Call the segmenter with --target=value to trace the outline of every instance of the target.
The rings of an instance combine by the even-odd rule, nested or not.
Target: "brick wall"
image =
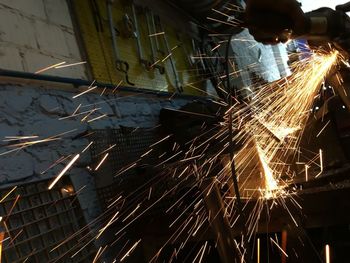
[[[70,63],[81,62],[82,60],[76,39],[68,6],[66,0],[0,0],[0,68],[5,69],[30,72],[34,72],[45,67],[64,61]],[[80,66],[51,70],[44,73],[51,75],[86,79],[85,65]]]

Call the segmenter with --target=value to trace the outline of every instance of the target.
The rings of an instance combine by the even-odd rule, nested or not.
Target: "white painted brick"
[[[77,62],[79,61],[62,58],[54,58],[56,57],[46,55],[36,51],[29,50],[24,53],[24,58],[26,66],[26,71],[33,73],[40,69],[42,69],[48,66],[64,61],[68,64]],[[42,74],[54,76],[82,79],[86,79],[85,69],[85,65],[79,65],[75,66],[57,69],[51,69],[42,73]]]
[[[0,4],[2,4],[17,10],[27,15],[31,15],[42,18],[42,19],[46,19],[46,15],[43,2],[42,0],[0,0]]]
[[[75,35],[71,33],[64,31],[63,32],[68,50],[69,52],[70,57],[71,57],[77,60],[81,60],[81,55],[77,42]]]
[[[0,0],[0,43],[3,42],[0,55],[0,67],[13,70],[22,70],[30,72],[34,72],[40,69],[58,62],[66,61],[68,63],[74,63],[82,61],[76,39],[74,35],[62,29],[61,24],[72,29],[68,29],[73,31],[70,15],[67,4],[64,0],[45,0],[46,10],[49,14],[51,23],[26,16],[31,13],[46,20],[43,2],[42,0]],[[86,69],[85,65],[72,67],[53,70],[44,73],[51,75],[83,79],[87,79]],[[21,57],[14,47],[24,53],[23,67]],[[4,47],[8,41],[8,47],[13,46],[10,48]],[[57,23],[61,25],[51,24]]]
[[[37,71],[38,70],[53,64],[61,62],[51,56],[43,55],[45,54],[40,53],[36,51],[29,50],[24,53],[24,58],[26,66],[26,71],[29,72],[33,73]],[[50,73],[50,71],[45,72],[45,74],[46,74]],[[51,75],[52,75],[52,71],[51,70]]]
[[[36,34],[37,41],[39,45],[41,50],[55,54],[60,54],[58,55],[69,57],[69,53],[68,49],[62,29],[60,27],[50,24],[49,24],[36,20],[35,24]]]
[[[73,28],[72,22],[69,10],[67,4],[68,3],[64,0],[43,0],[48,17],[49,21],[56,24],[65,26],[69,28]]]
[[[23,71],[24,69],[22,65],[22,59],[19,54],[18,50],[14,47],[9,46],[4,44],[0,44],[0,68],[6,69],[10,70]]]
[[[18,45],[31,47],[33,48],[37,47],[35,37],[34,20],[26,18],[15,13],[7,9],[0,9],[0,39],[3,41],[10,42]]]

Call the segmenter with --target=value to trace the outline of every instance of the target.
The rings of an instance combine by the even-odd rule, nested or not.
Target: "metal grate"
[[[86,231],[79,232],[86,224],[70,180],[66,177],[55,186],[53,190],[48,190],[48,181],[25,184],[17,187],[0,205],[0,212],[3,218],[1,225],[5,238],[2,243],[3,253],[3,262],[29,262],[33,263],[46,262],[91,262],[96,252],[94,245],[89,245],[82,249],[77,256],[71,258],[71,256],[87,243],[82,242],[83,238],[89,238]],[[1,196],[5,196],[15,188],[0,189]],[[57,249],[51,250],[58,245],[60,245]]]
[[[137,169],[133,168],[117,176],[118,172],[125,169],[136,161],[146,152],[151,149],[148,147],[159,140],[159,134],[157,130],[153,129],[149,129],[121,128],[122,129],[93,130],[90,139],[93,143],[91,148],[91,153],[92,161],[95,167],[100,162],[103,157],[103,152],[111,146],[117,145],[109,151],[109,155],[107,160],[96,172],[95,180],[96,186],[100,200],[103,206],[107,206],[111,199],[115,197],[120,189],[126,191],[141,179],[137,174]],[[146,158],[143,158],[143,163],[154,163],[155,159],[154,155],[150,155]]]

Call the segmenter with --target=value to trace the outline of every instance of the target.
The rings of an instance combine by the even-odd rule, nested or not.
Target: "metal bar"
[[[112,39],[112,47],[113,53],[115,57],[116,60],[120,60],[120,57],[117,44],[116,36],[114,26],[113,14],[112,9],[112,5],[114,1],[110,0],[107,0],[107,7],[108,19],[110,30],[111,35]]]
[[[207,178],[201,186],[201,189],[204,189],[203,193],[205,205],[211,216],[210,221],[210,226],[212,227],[217,243],[218,252],[220,256],[221,262],[226,263],[236,262],[235,259],[239,258],[235,252],[235,247],[234,239],[229,222],[225,214],[224,206],[220,192],[216,182],[214,178]],[[213,185],[211,190],[208,194],[207,189],[211,187]]]
[[[139,62],[144,66],[146,70],[150,70],[152,65],[152,63],[144,58],[143,49],[141,42],[141,37],[139,28],[138,21],[135,4],[133,3],[132,2],[132,7],[133,23],[135,36],[137,47],[137,51],[139,59]]]
[[[176,88],[179,93],[183,92],[183,88],[181,83],[180,82],[179,77],[175,63],[173,57],[171,53],[171,51],[167,37],[162,24],[160,20],[160,26],[163,33],[164,31],[163,38],[166,49],[167,52],[170,57],[170,61],[171,65],[175,80],[175,84]]]
[[[84,86],[91,86],[91,81],[80,79],[69,78],[37,74],[26,72],[15,71],[9,70],[0,69],[0,76],[6,77],[10,77],[35,80],[55,82],[58,83],[71,84],[77,87]],[[138,93],[147,95],[155,95],[159,97],[170,97],[174,95],[168,92],[160,91],[156,91],[148,89],[141,88],[120,86],[118,90],[122,92]],[[204,101],[208,100],[205,97],[193,96],[194,95],[176,94],[180,98],[195,99]],[[100,88],[114,89],[115,85],[105,83],[95,82],[94,85]]]
[[[67,223],[63,224],[61,224],[58,226],[54,228],[49,228],[51,229],[45,232],[40,232],[39,234],[32,236],[30,236],[30,238],[25,239],[18,242],[16,241],[12,242],[12,244],[3,248],[3,251],[5,251],[11,248],[13,248],[21,244],[23,244],[34,239],[50,233],[53,231],[57,230],[64,227],[73,225],[76,221],[77,220],[72,220]],[[81,218],[77,218],[78,220],[83,218],[83,216],[79,217]]]
[[[66,195],[59,191],[40,191],[46,188],[47,180],[40,180],[40,183],[21,184],[20,193],[23,193],[22,202],[29,203],[25,206],[20,206],[18,211],[9,215],[9,222],[14,222],[9,225],[9,231],[15,240],[20,233],[22,237],[9,243],[4,249],[4,257],[12,262],[21,262],[30,257],[30,262],[39,262],[52,260],[52,257],[59,258],[67,257],[67,253],[72,248],[65,244],[61,248],[56,254],[58,256],[47,253],[55,244],[51,244],[45,243],[54,235],[58,239],[64,238],[56,243],[57,244],[65,240],[83,226],[80,222],[85,218],[79,206],[74,206],[68,205],[71,201],[75,199],[76,195]],[[89,254],[89,250],[84,249],[82,256]],[[79,240],[83,235],[74,237],[75,241]],[[0,207],[3,208],[7,205],[2,203]],[[48,230],[45,224],[46,223],[50,225]],[[23,229],[23,233],[17,231]],[[23,250],[24,246],[28,249]],[[81,259],[77,258],[74,262]]]
[[[153,15],[149,9],[146,9],[146,15],[145,13],[146,18],[148,33],[148,38],[150,43],[151,51],[151,63],[152,63],[151,67],[157,68],[160,74],[164,74],[165,72],[165,68],[157,63],[159,63],[159,61],[157,61],[158,57],[156,54],[156,48],[158,49],[159,44],[157,44],[158,41],[157,36],[152,37],[152,34],[156,33],[155,27],[153,26],[154,20],[154,18],[152,23],[152,17]],[[156,42],[156,46],[155,44],[154,42]]]

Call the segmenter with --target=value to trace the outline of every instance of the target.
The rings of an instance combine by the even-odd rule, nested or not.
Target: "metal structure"
[[[92,163],[97,164],[102,157],[101,152],[114,145],[116,146],[111,149],[107,162],[96,172],[95,183],[102,206],[105,207],[109,205],[110,200],[118,194],[118,190],[122,189],[124,191],[132,190],[133,186],[129,184],[138,179],[136,168],[130,169],[119,176],[116,175],[122,170],[126,169],[136,161],[149,149],[147,148],[158,140],[159,136],[155,130],[148,129],[122,128],[119,129],[93,130],[90,140],[96,142],[92,144],[91,153]]]
[[[65,178],[55,186],[53,190],[48,190],[48,180],[19,185],[0,205],[0,210],[3,217],[2,224],[5,238],[2,243],[3,251],[3,262],[31,262],[35,263],[44,262],[86,262],[92,260],[96,251],[92,243],[83,248],[86,243],[82,241],[91,239],[86,228],[86,223],[75,192],[69,179]],[[13,188],[1,189],[1,196],[8,194]],[[81,248],[81,251],[74,257],[71,256]]]

